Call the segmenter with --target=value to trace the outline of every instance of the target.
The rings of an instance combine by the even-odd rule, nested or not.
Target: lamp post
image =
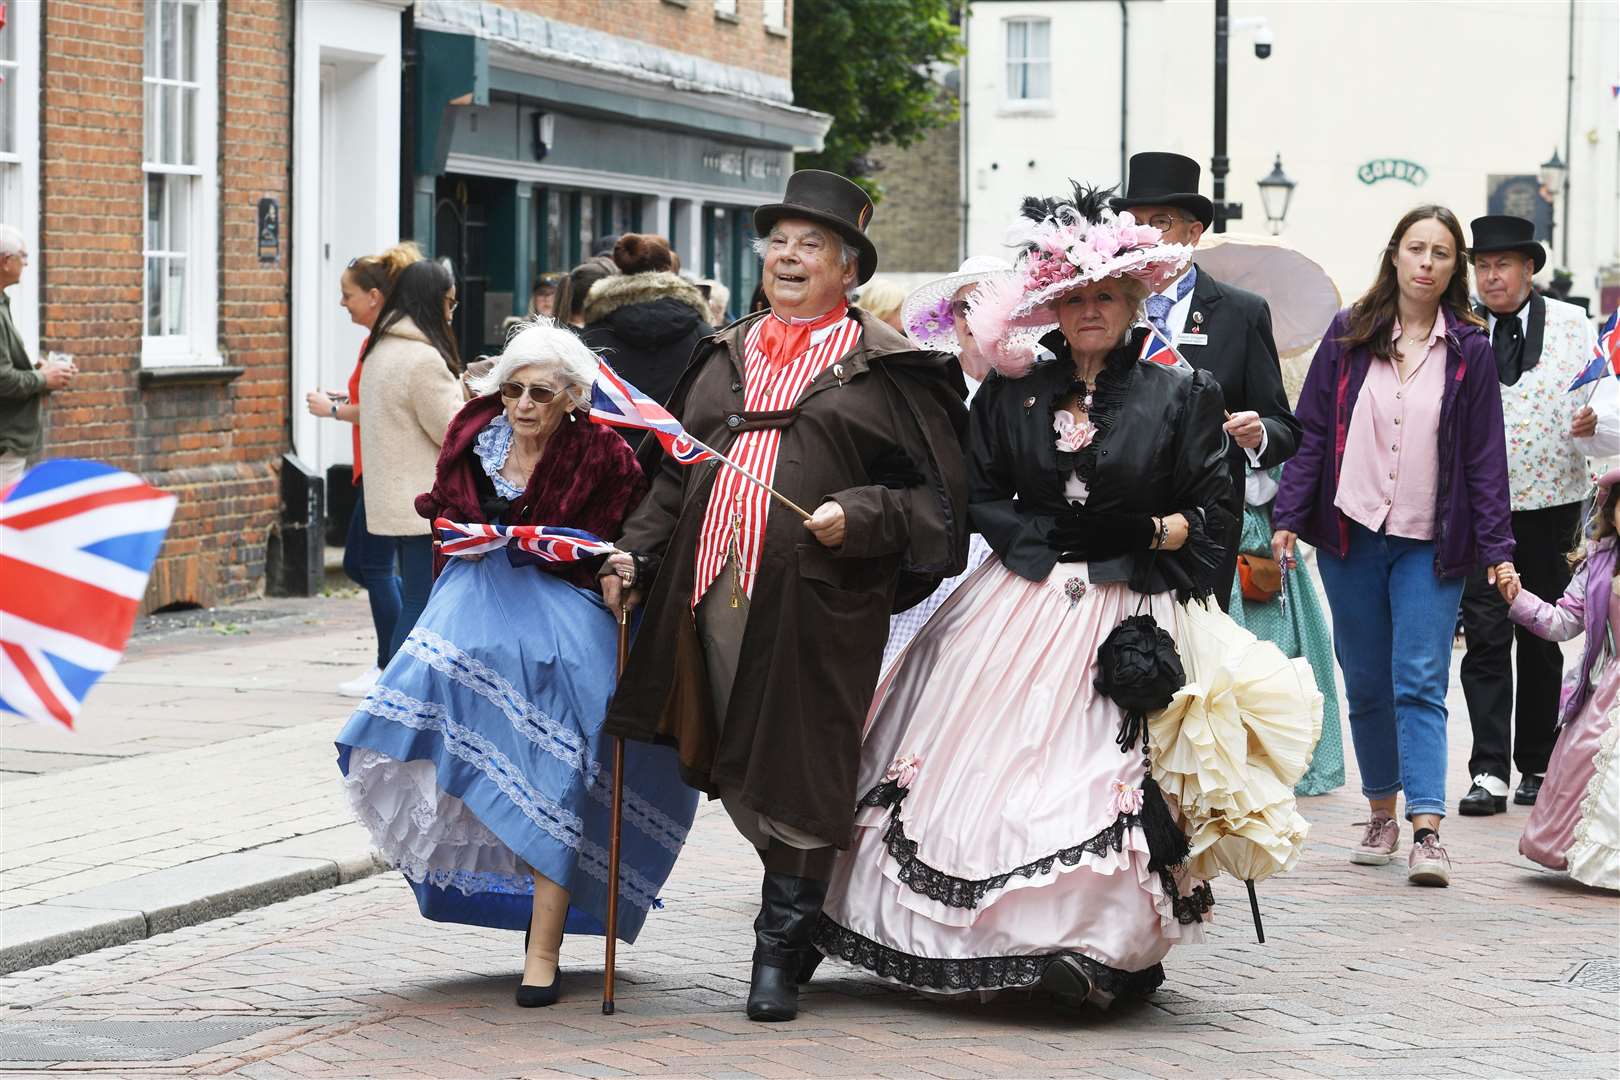
[[[1273,235],[1281,234],[1296,183],[1283,170],[1279,153],[1275,159],[1273,170],[1264,178],[1258,181],[1262,203],[1268,225]]]
[[[1557,199],[1564,190],[1567,177],[1567,164],[1560,158],[1556,146],[1551,158],[1540,166],[1538,176],[1542,195],[1549,204],[1549,221],[1548,250],[1552,250],[1554,245]]]
[[[1213,205],[1213,219],[1212,228],[1215,233],[1225,233],[1227,220],[1242,219],[1242,204],[1230,204],[1225,201],[1225,179],[1229,171],[1229,159],[1227,155],[1227,117],[1228,49],[1230,30],[1227,0],[1215,0],[1213,151],[1211,162]]]

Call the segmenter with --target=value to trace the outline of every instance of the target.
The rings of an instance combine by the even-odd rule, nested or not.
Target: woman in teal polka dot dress
[[[1240,579],[1234,581],[1229,613],[1234,620],[1257,636],[1277,644],[1288,657],[1304,657],[1310,665],[1323,698],[1322,732],[1307,772],[1296,785],[1295,792],[1301,796],[1320,795],[1344,785],[1345,778],[1338,695],[1335,684],[1332,639],[1319,596],[1306,568],[1298,563],[1287,573],[1283,594],[1262,602],[1243,598]],[[1281,468],[1250,472],[1239,553],[1270,559],[1271,509]]]

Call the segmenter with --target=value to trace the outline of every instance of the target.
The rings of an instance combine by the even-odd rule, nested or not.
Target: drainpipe
[[[1570,197],[1570,178],[1574,172],[1571,150],[1572,115],[1575,77],[1574,72],[1576,0],[1569,0],[1566,111],[1564,150],[1564,159],[1566,163],[1566,174],[1562,192],[1564,200],[1563,231],[1561,250],[1561,262],[1564,269],[1569,269],[1569,239],[1572,231],[1571,226],[1572,203]]]
[[[959,140],[961,215],[958,262],[966,261],[967,255],[971,190],[969,110],[970,106],[969,81],[968,28],[971,15],[971,3],[964,3],[962,7],[961,28],[960,34],[962,49],[962,55],[959,67]]]
[[[1122,191],[1126,180],[1128,160],[1128,97],[1129,93],[1128,72],[1128,59],[1129,25],[1128,0],[1118,0],[1121,17],[1121,48],[1120,144],[1119,180]]]

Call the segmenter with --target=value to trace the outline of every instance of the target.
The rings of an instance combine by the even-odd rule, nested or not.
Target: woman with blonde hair
[[[906,298],[906,292],[898,283],[888,278],[878,277],[869,281],[861,287],[856,301],[858,306],[903,334],[905,330],[901,316],[901,308]]]
[[[306,393],[306,406],[312,415],[352,424],[352,481],[356,491],[344,549],[343,570],[348,577],[367,591],[377,642],[376,664],[355,678],[339,684],[338,692],[344,696],[361,697],[371,688],[389,658],[395,625],[401,609],[400,581],[396,571],[396,549],[368,531],[362,484],[362,457],[360,427],[360,396],[361,364],[358,356],[344,394],[316,389]],[[376,255],[361,256],[351,260],[340,277],[341,304],[355,325],[371,331],[395,282],[406,267],[424,258],[415,242],[401,242]]]

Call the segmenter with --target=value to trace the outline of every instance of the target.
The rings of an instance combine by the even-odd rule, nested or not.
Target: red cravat
[[[816,331],[833,325],[847,316],[847,305],[841,304],[815,320],[785,321],[773,313],[769,314],[762,325],[759,340],[760,349],[769,360],[773,369],[778,369],[795,361],[810,348],[812,334]]]

